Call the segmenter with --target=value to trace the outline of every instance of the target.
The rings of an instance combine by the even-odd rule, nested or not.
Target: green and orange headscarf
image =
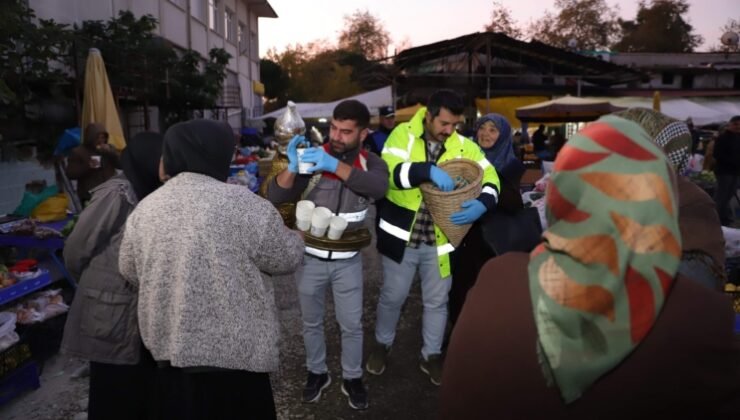
[[[543,235],[544,242],[531,253],[528,267],[531,296],[539,340],[540,357],[546,377],[554,381],[566,403],[577,400],[588,387],[626,358],[649,332],[661,310],[678,268],[681,255],[681,241],[677,218],[678,209],[672,171],[665,154],[639,125],[616,116],[607,116],[573,136],[561,150],[555,162],[546,200],[549,228]]]

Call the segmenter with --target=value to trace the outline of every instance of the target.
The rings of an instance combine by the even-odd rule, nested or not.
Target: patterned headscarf
[[[487,149],[481,147],[487,159],[494,167],[498,172],[510,165],[512,161],[518,160],[515,155],[513,149],[513,143],[511,126],[506,118],[500,114],[490,113],[477,120],[474,126],[474,139],[477,144],[477,133],[479,128],[487,122],[491,121],[499,132],[499,136],[495,144],[491,147]]]
[[[540,359],[546,378],[557,386],[565,402],[569,403],[579,398],[587,388],[626,358],[649,332],[664,303],[678,269],[681,252],[681,239],[677,220],[678,212],[672,172],[664,154],[650,139],[647,133],[635,123],[613,116],[607,116],[572,137],[559,153],[548,189],[546,203],[549,228],[543,235],[544,241],[531,253],[528,267],[530,290],[538,334]]]
[[[613,114],[634,122],[641,126],[658,146],[662,148],[669,161],[679,175],[682,174],[688,164],[692,141],[692,136],[687,124],[682,121],[674,119],[654,110],[643,108],[632,108]]]

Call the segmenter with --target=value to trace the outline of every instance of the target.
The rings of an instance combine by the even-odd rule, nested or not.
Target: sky
[[[259,18],[260,55],[264,57],[268,49],[274,48],[281,52],[287,45],[322,40],[335,44],[343,24],[343,16],[352,14],[356,10],[366,10],[380,19],[391,36],[393,44],[406,43],[412,47],[424,45],[480,31],[489,20],[493,8],[491,0],[428,0],[422,1],[392,0],[268,0],[279,17],[275,19]],[[689,22],[705,40],[698,50],[707,50],[711,45],[719,45],[720,29],[731,16],[740,20],[740,0],[688,0],[691,6],[688,14]],[[511,11],[513,17],[521,26],[526,27],[530,21],[542,16],[545,9],[554,11],[555,0],[498,0]],[[619,7],[621,18],[634,19],[639,0],[606,0],[610,5]]]

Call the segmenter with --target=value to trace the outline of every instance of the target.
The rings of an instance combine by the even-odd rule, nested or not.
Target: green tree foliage
[[[288,76],[279,64],[269,59],[260,59],[260,77],[265,86],[265,96],[269,101],[272,100],[283,103],[286,101],[290,80]]]
[[[389,33],[385,29],[380,19],[373,15],[367,10],[364,11],[356,10],[353,14],[344,16],[344,26],[339,35],[339,49],[354,53],[360,54],[368,60],[378,60],[386,57],[391,40]]]
[[[641,52],[672,53],[692,52],[703,43],[703,38],[699,35],[693,33],[693,28],[684,17],[689,12],[689,3],[685,0],[651,0],[650,5],[644,0],[640,0],[636,19],[627,21],[619,20],[623,34],[622,39],[613,46],[615,50],[623,52]]]
[[[493,10],[492,10],[490,22],[484,26],[484,30],[488,32],[496,32],[503,33],[513,38],[520,39],[524,36],[523,32],[515,20],[511,15],[511,10],[507,8],[499,1],[493,1]]]
[[[179,50],[153,34],[158,22],[152,15],[146,15],[136,18],[130,11],[120,11],[117,17],[104,21],[84,21],[75,31],[76,61],[70,61],[70,65],[77,64],[79,72],[82,76],[89,48],[94,47],[101,51],[114,94],[137,104],[159,105],[165,126],[192,118],[194,111],[213,108],[222,91],[227,66],[231,55],[221,48],[215,48],[210,51],[208,59],[204,61],[198,53],[192,50]]]
[[[163,115],[164,125],[168,126],[180,121],[192,119],[195,111],[213,108],[222,91],[226,72],[226,68],[231,57],[229,53],[222,49],[213,49],[209,53],[209,59],[203,67],[200,55],[192,50],[185,51],[168,71],[168,79],[164,85],[164,91],[159,105]]]
[[[0,11],[0,118],[8,118],[22,114],[24,105],[44,95],[48,95],[50,87],[66,81],[67,77],[59,61],[68,51],[70,43],[70,32],[66,25],[58,24],[52,20],[36,19],[34,11],[28,7],[24,0],[5,1]]]
[[[27,6],[27,2],[22,0],[5,0],[0,8],[0,143],[7,143],[10,147],[2,146],[3,150],[12,151],[18,143],[35,144],[38,151],[38,157],[44,160],[51,156],[55,138],[62,127],[63,113],[56,113],[54,122],[44,122],[43,102],[53,98],[56,106],[64,102],[65,90],[59,86],[68,86],[68,76],[59,60],[69,51],[71,32],[67,26],[57,23],[52,20],[36,19],[34,11]],[[21,152],[18,156],[32,155]],[[69,112],[70,117],[75,113]]]
[[[609,6],[605,0],[555,0],[556,13],[546,11],[543,17],[531,23],[528,32],[532,38],[545,43],[562,48],[570,48],[572,39],[575,43],[575,48],[582,50],[599,50],[608,48],[619,36],[619,27],[616,9]]]
[[[335,100],[361,92],[362,88],[352,80],[353,70],[352,66],[341,64],[342,59],[345,55],[343,51],[330,48],[324,48],[322,42],[313,42],[304,45],[300,44],[290,45],[283,51],[279,53],[273,49],[269,50],[267,54],[267,60],[277,64],[288,79],[288,85],[284,98],[272,98],[274,103],[268,103],[268,108],[278,108],[285,105],[283,101],[288,99],[298,102],[326,102]]]

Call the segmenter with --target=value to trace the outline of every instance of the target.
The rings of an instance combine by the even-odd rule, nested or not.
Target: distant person
[[[287,148],[289,163],[287,168],[276,176],[268,188],[268,199],[276,204],[296,201],[310,187],[305,199],[315,202],[316,207],[325,207],[348,221],[348,232],[363,226],[370,199],[381,199],[387,190],[389,175],[386,163],[376,155],[366,152],[361,146],[367,135],[370,115],[366,106],[357,100],[347,100],[339,103],[334,109],[330,125],[329,142],[323,146],[308,148],[302,156],[302,161],[315,163],[310,172],[320,173],[318,182],[310,185],[312,177],[298,174],[297,145],[309,143],[303,136],[294,136]],[[342,392],[348,397],[348,404],[352,409],[362,410],[368,407],[367,391],[362,381],[363,330],[362,324],[363,304],[363,261],[358,249],[345,249],[341,252],[320,249],[306,245],[303,261],[296,274],[306,356],[307,379],[301,400],[306,403],[316,403],[331,382],[326,361],[326,341],[324,336],[325,296],[328,288],[332,293],[335,307],[335,315],[341,331]]]
[[[531,138],[535,153],[540,152],[545,152],[547,149],[547,143],[546,145],[547,136],[545,132],[545,125],[541,124],[535,132],[533,133]]]
[[[207,120],[194,120],[173,125],[165,132],[161,176],[167,182],[139,204],[128,219],[121,245],[119,261],[121,275],[139,289],[138,318],[143,342],[159,365],[157,387],[159,411],[154,419],[191,419],[276,418],[269,372],[275,372],[279,366],[278,346],[280,330],[272,276],[291,273],[301,264],[304,244],[301,233],[286,228],[279,213],[271,203],[241,186],[226,183],[235,142],[232,130],[226,123]]]
[[[395,127],[395,111],[393,107],[389,106],[384,106],[379,108],[379,125],[378,130],[374,131],[365,139],[364,144],[369,151],[379,156],[389,135]]]
[[[84,205],[91,197],[90,191],[110,178],[115,174],[115,170],[119,167],[119,153],[112,145],[108,144],[109,135],[104,126],[98,123],[91,123],[85,128],[82,144],[76,147],[70,152],[66,169],[66,175],[71,180],[77,180],[77,193],[80,200],[80,204]]]
[[[736,191],[738,187],[738,176],[740,176],[740,115],[731,118],[724,132],[720,133],[715,142],[713,152],[713,156],[716,162],[715,173],[717,180],[717,187],[714,196],[715,201],[722,225],[729,226],[733,223],[734,218],[731,211],[730,204],[731,200],[736,196]]]
[[[696,130],[692,118],[687,118],[686,123],[690,132],[692,140],[691,149],[691,154],[703,154],[704,150],[700,148],[701,140],[701,136],[699,130]]]

